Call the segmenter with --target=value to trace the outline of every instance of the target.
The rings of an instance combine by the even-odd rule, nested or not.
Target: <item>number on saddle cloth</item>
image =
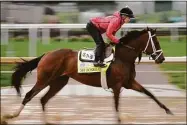
[[[79,53],[80,53],[79,56],[79,60],[83,62],[93,62],[95,59],[95,50],[93,49],[83,49],[85,50],[80,50]]]
[[[94,62],[95,60],[95,49],[84,49],[79,51],[79,55],[78,59],[83,62]],[[108,61],[112,61],[114,54],[114,50],[112,46],[108,46],[107,48],[106,46],[105,53],[105,59],[108,63]]]

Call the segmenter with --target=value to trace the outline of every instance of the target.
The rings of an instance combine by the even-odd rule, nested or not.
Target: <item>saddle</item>
[[[101,70],[107,69],[105,70],[107,70],[110,64],[114,59],[114,55],[115,49],[112,45],[107,44],[106,46],[105,44],[106,49],[105,47],[104,58],[105,56],[104,61],[103,63],[107,65],[105,68],[97,67],[95,67],[93,63],[95,60],[95,49],[93,48],[87,48],[79,51],[78,54],[78,66],[77,64],[78,69],[78,73],[86,73],[101,72]]]
[[[79,57],[78,57],[81,62],[94,62],[95,60],[95,48],[86,48],[84,49],[79,51]],[[106,63],[112,61],[114,56],[114,50],[112,45],[106,44],[105,45],[104,59],[104,63]]]

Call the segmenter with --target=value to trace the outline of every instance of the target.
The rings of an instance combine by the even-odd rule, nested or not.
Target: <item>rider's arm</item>
[[[117,28],[118,27],[117,22],[118,20],[117,19],[113,19],[113,21],[112,19],[107,29],[106,34],[106,35],[112,42],[117,43],[119,42],[119,39],[116,37],[114,35],[116,31],[115,31]]]

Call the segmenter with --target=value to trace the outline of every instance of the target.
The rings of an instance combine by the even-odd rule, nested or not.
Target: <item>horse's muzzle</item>
[[[155,63],[160,64],[164,62],[165,60],[164,56],[163,58],[157,58],[159,59],[155,60]]]

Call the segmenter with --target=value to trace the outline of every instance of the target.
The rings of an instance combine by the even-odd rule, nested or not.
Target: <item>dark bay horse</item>
[[[12,84],[16,89],[19,96],[20,93],[21,82],[28,72],[33,70],[33,69],[37,68],[37,81],[33,88],[28,92],[23,100],[20,108],[14,113],[3,117],[7,119],[17,117],[23,109],[26,104],[36,95],[47,86],[51,86],[48,91],[41,99],[41,103],[43,110],[45,116],[45,106],[48,101],[67,84],[70,77],[84,84],[96,87],[101,87],[100,77],[100,73],[83,74],[79,74],[77,68],[77,58],[78,52],[70,49],[62,49],[58,50],[52,51],[30,61],[26,61],[17,65],[15,71],[12,75]],[[131,89],[145,94],[155,101],[159,106],[165,110],[168,115],[173,113],[153,95],[135,80],[135,74],[136,76],[135,67],[135,61],[138,56],[141,61],[142,52],[149,55],[156,61],[154,62],[158,64],[162,63],[165,59],[158,40],[155,34],[157,31],[150,28],[147,28],[141,31],[134,31],[128,32],[125,36],[121,38],[120,43],[115,46],[116,50],[115,55],[115,60],[111,64],[107,72],[107,81],[108,87],[113,90],[115,107],[117,119],[120,124],[119,110],[118,109],[120,93],[120,89],[123,87],[127,89]]]

